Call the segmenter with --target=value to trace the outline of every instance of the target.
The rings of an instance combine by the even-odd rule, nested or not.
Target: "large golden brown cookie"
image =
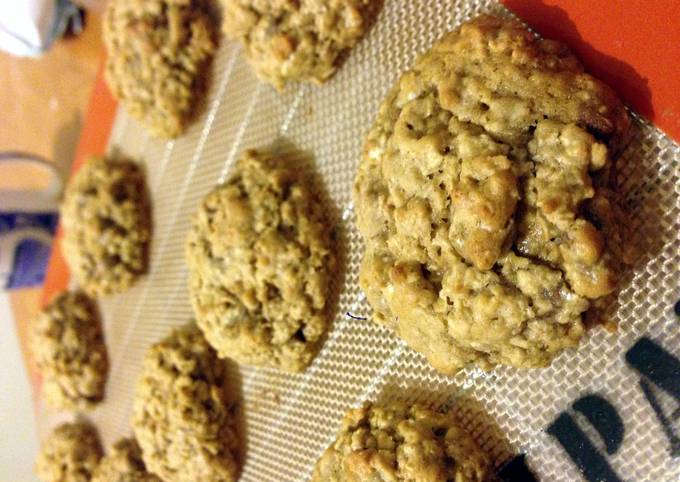
[[[59,295],[46,306],[36,318],[31,326],[31,352],[42,377],[42,392],[47,404],[53,408],[66,410],[91,409],[103,399],[108,367],[107,351],[104,342],[102,327],[94,301],[81,292],[66,292]]]
[[[226,367],[206,341],[197,326],[192,323],[175,330],[165,339],[151,347],[144,360],[142,375],[138,383],[134,399],[132,424],[147,470],[157,475],[165,482],[233,482],[238,479],[239,467],[238,460],[239,442],[235,427],[234,408],[225,387]]]
[[[493,472],[489,459],[465,430],[459,426],[452,415],[438,412],[421,405],[408,406],[402,403],[390,403],[385,405],[367,404],[358,409],[350,410],[345,416],[336,439],[324,453],[315,466],[311,482],[376,482],[387,481],[396,482],[425,481],[483,482],[491,479]]]
[[[83,422],[65,423],[57,427],[48,437],[43,444],[37,458],[35,468],[36,474],[42,482],[89,482],[102,456],[102,448],[95,428],[84,421]]]
[[[617,280],[615,265],[620,242],[611,226],[612,210],[604,188],[612,162],[628,138],[629,119],[623,106],[609,88],[586,73],[567,48],[550,40],[539,40],[519,23],[483,15],[443,37],[406,72],[387,96],[368,135],[354,189],[357,223],[366,245],[359,281],[374,311],[374,320],[392,327],[411,347],[424,354],[435,368],[449,374],[472,362],[486,369],[499,363],[528,368],[546,366],[563,348],[576,346],[583,333],[582,314],[598,299],[614,291]]]
[[[69,184],[61,207],[62,221],[64,232],[62,247],[71,272],[83,290],[91,294],[100,295],[125,291],[147,270],[147,251],[151,233],[150,208],[144,175],[140,167],[134,162],[119,158],[94,157],[88,159]]]
[[[155,137],[174,138],[181,134],[192,117],[205,89],[207,71],[215,49],[214,32],[209,1],[203,0],[109,0],[104,22],[104,39],[108,54],[106,65],[106,79],[115,97],[119,99],[128,112],[144,124]]]
[[[352,48],[367,30],[367,17],[372,0],[222,0],[224,7],[224,30],[226,34],[243,42],[247,57],[259,76],[280,89],[290,80],[319,83],[325,82],[335,73],[339,59],[344,52]]]
[[[318,351],[330,320],[329,298],[331,277],[337,270],[329,223],[319,199],[314,195],[307,179],[280,159],[254,151],[246,151],[238,163],[233,176],[204,199],[194,219],[187,245],[187,259],[190,270],[190,294],[197,320],[207,339],[222,357],[229,357],[243,363],[276,367],[289,371],[300,371],[308,365]]]

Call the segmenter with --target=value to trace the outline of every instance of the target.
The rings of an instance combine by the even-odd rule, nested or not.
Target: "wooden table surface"
[[[101,18],[99,12],[93,10],[88,13],[84,32],[77,37],[59,41],[42,58],[17,58],[0,51],[0,119],[0,151],[11,150],[22,150],[38,154],[56,163],[63,172],[68,173],[79,137],[85,113],[101,58],[102,49],[101,34]],[[12,291],[10,297],[13,313],[21,339],[29,320],[35,316],[40,307],[42,287]],[[14,169],[5,169],[0,177],[0,189],[31,189],[45,180],[30,167]],[[21,350],[26,353],[25,347]]]

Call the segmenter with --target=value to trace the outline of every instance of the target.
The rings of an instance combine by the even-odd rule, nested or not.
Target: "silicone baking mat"
[[[224,40],[215,59],[208,99],[201,115],[184,137],[165,143],[146,136],[145,130],[119,108],[108,145],[144,163],[153,201],[154,230],[149,274],[125,294],[100,299],[111,363],[106,402],[91,414],[107,446],[128,432],[132,397],[144,352],[173,328],[193,318],[186,291],[187,273],[183,250],[190,218],[202,197],[226,177],[242,149],[267,146],[312,159],[324,190],[335,206],[333,214],[343,242],[344,276],[335,282],[339,297],[330,336],[313,364],[303,374],[286,374],[272,369],[234,368],[232,375],[240,379],[245,425],[246,460],[241,481],[308,481],[314,462],[332,440],[345,410],[368,400],[397,398],[451,405],[499,467],[521,453],[539,481],[588,480],[670,482],[680,478],[680,326],[673,306],[680,296],[677,273],[680,221],[680,147],[634,114],[634,138],[619,162],[618,178],[634,236],[629,240],[639,245],[643,256],[624,282],[615,307],[616,333],[593,328],[578,347],[559,356],[549,369],[537,370],[498,368],[488,373],[469,368],[453,376],[440,375],[387,329],[370,322],[371,313],[358,286],[357,277],[362,247],[354,222],[351,188],[364,136],[384,95],[400,74],[438,37],[479,13],[509,14],[500,4],[490,1],[418,0],[387,0],[376,22],[333,79],[322,87],[291,85],[282,94],[259,82],[245,61],[241,46]],[[65,416],[40,410],[42,434]]]

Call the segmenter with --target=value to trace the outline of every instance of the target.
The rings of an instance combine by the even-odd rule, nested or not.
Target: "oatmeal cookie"
[[[241,40],[245,47],[247,56],[258,75],[281,90],[289,80],[319,83],[325,82],[335,73],[339,59],[344,52],[352,48],[364,34],[367,28],[369,10],[374,0],[222,0],[224,7],[224,20],[223,29],[228,36]]]
[[[43,482],[89,482],[102,456],[102,450],[96,429],[87,423],[81,421],[72,423],[65,423],[57,427],[44,442],[36,461],[35,469],[37,477]]]
[[[108,368],[107,352],[103,337],[102,327],[94,301],[81,292],[65,292],[58,296],[42,310],[32,324],[30,340],[31,352],[42,377],[42,390],[46,403],[53,408],[67,410],[90,409],[103,399]]]
[[[62,245],[66,260],[72,273],[82,289],[91,294],[98,295],[124,292],[147,270],[147,252],[151,231],[150,208],[144,174],[136,163],[124,159],[94,157],[89,159],[75,175],[67,188],[61,210],[64,233]]]
[[[492,480],[493,474],[490,460],[466,431],[458,425],[453,415],[438,412],[421,405],[408,406],[402,403],[392,403],[382,406],[369,403],[358,409],[350,410],[345,416],[336,439],[326,450],[315,466],[311,482],[431,481],[482,482]]]
[[[206,0],[109,0],[103,24],[104,41],[108,52],[105,74],[107,82],[115,97],[119,99],[129,114],[144,124],[155,137],[174,138],[182,133],[193,114],[205,90],[207,71],[215,50],[215,29],[212,22],[210,3]]]
[[[450,374],[472,362],[486,369],[500,363],[524,368],[546,366],[564,348],[576,346],[583,333],[582,315],[593,302],[616,289],[619,240],[613,233],[605,187],[613,159],[626,143],[630,122],[622,104],[608,87],[586,73],[567,48],[553,41],[537,39],[518,22],[483,15],[443,37],[404,74],[385,99],[366,140],[354,190],[358,227],[366,243],[359,281],[374,311],[374,321],[390,326],[438,370]]]
[[[186,249],[190,275],[190,293],[198,324],[211,344],[222,357],[229,357],[246,364],[273,366],[289,371],[300,371],[308,365],[318,350],[330,318],[330,281],[337,268],[328,221],[324,215],[322,203],[313,193],[309,184],[294,168],[284,166],[280,159],[254,151],[247,151],[238,162],[234,175],[205,198],[194,218]]]
[[[92,482],[162,482],[160,479],[146,470],[142,457],[141,450],[137,442],[134,438],[125,438],[120,440],[114,444],[110,453],[103,458],[96,469],[92,478]]]
[[[239,442],[235,426],[234,408],[228,398],[225,387],[226,367],[206,341],[197,326],[192,323],[175,330],[167,338],[153,346],[145,357],[142,375],[138,383],[134,399],[132,424],[136,438],[139,443],[146,468],[166,482],[231,482],[237,480],[239,469],[237,460]]]

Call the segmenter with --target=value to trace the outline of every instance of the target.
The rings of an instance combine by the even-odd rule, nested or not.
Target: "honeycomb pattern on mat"
[[[598,328],[590,332],[578,350],[564,353],[548,369],[524,371],[505,367],[486,373],[471,368],[450,377],[437,374],[421,356],[407,348],[386,329],[366,320],[355,320],[345,315],[371,316],[357,283],[361,244],[352,219],[351,184],[358,165],[363,135],[369,128],[380,101],[401,72],[440,35],[479,13],[503,13],[503,8],[491,0],[387,0],[379,20],[332,80],[322,87],[290,85],[280,96],[271,87],[258,83],[237,43],[223,42],[213,64],[213,79],[204,113],[181,138],[167,144],[148,137],[138,123],[119,112],[110,143],[131,157],[145,159],[153,202],[154,236],[150,251],[150,273],[125,294],[103,298],[101,306],[112,363],[106,401],[93,417],[107,446],[129,433],[130,402],[145,349],[192,316],[187,294],[183,248],[190,217],[200,199],[227,175],[241,149],[273,143],[280,149],[313,158],[325,192],[337,206],[334,214],[343,233],[345,276],[337,282],[341,292],[330,337],[310,368],[302,374],[286,374],[273,370],[241,367],[233,372],[241,382],[249,444],[242,481],[273,482],[307,480],[317,458],[333,438],[345,410],[367,399],[396,398],[452,404],[469,430],[499,464],[511,453],[526,451],[531,466],[543,481],[582,480],[560,446],[544,432],[547,425],[579,396],[589,391],[606,395],[637,433],[627,433],[619,452],[610,458],[615,471],[635,481],[671,482],[680,478],[680,465],[667,456],[667,442],[622,355],[642,334],[648,334],[679,356],[680,336],[672,306],[680,296],[677,279],[680,220],[680,147],[638,118],[634,124],[635,137],[623,156],[618,173],[635,238],[645,246],[644,255],[617,297],[618,335]],[[46,414],[41,419],[44,434],[56,421]]]

